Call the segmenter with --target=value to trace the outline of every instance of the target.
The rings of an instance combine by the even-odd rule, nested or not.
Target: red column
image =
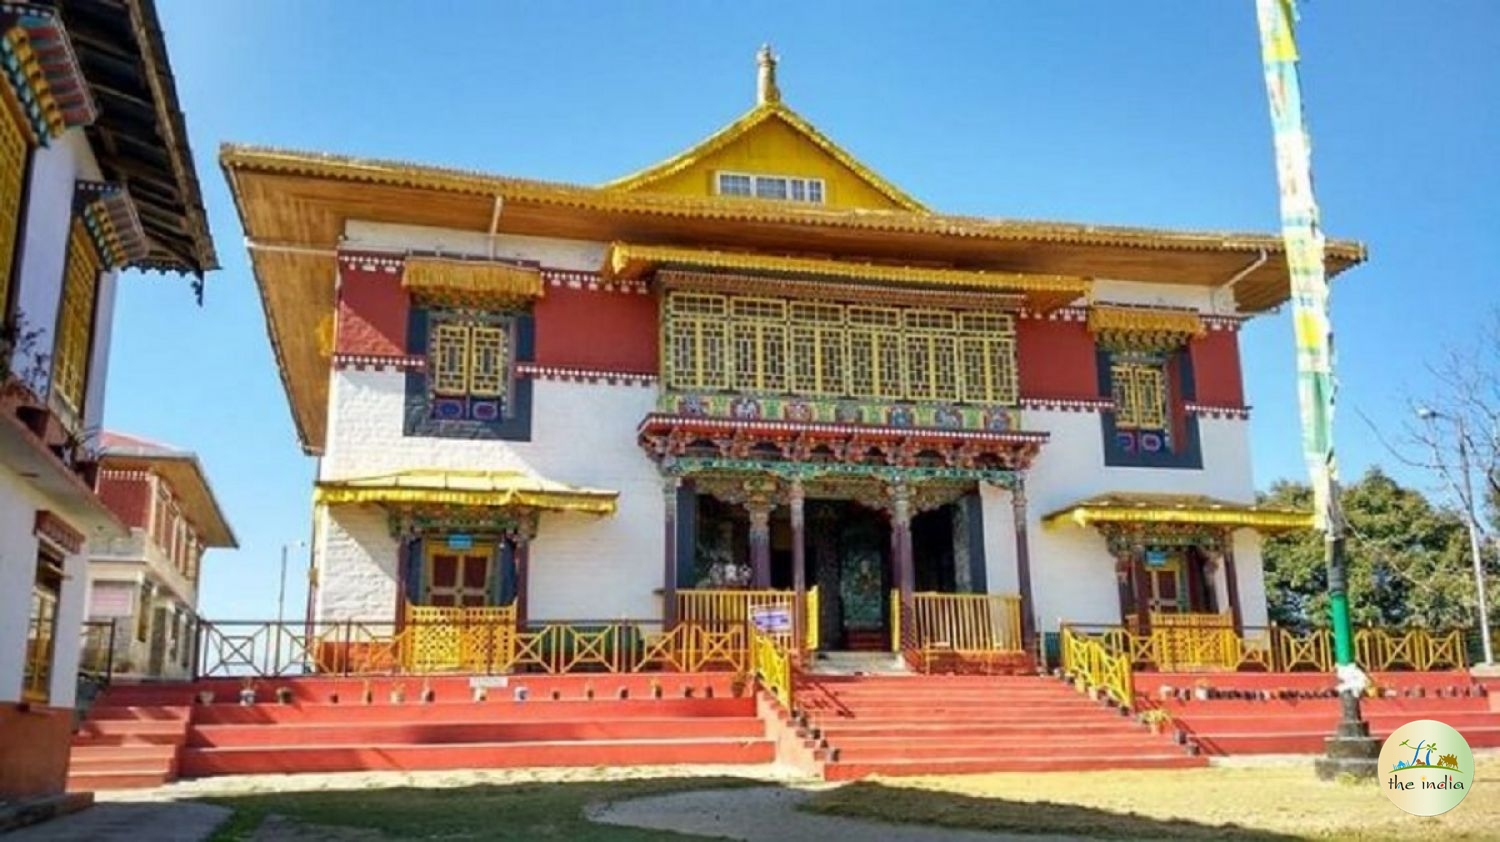
[[[807,626],[806,606],[805,543],[804,489],[800,480],[794,479],[789,490],[789,500],[793,547],[792,555],[794,597],[793,626],[794,643],[792,648],[794,652],[801,653],[805,649],[807,637],[805,630]]]
[[[1030,652],[1036,640],[1035,613],[1029,555],[1029,542],[1027,510],[1027,500],[1023,475],[1018,475],[1012,492],[1013,516],[1015,533],[1017,574],[1021,600],[1021,618],[1023,645]]]
[[[677,555],[677,513],[679,492],[681,481],[677,476],[665,477],[663,487],[664,523],[663,616],[663,632],[674,629],[677,621],[676,612],[676,589],[678,562]]]
[[[770,516],[775,504],[758,500],[745,503],[750,518],[749,535],[752,572],[752,588],[765,589],[771,587],[770,530]]]

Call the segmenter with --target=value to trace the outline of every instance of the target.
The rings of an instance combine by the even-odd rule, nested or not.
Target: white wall
[[[1203,469],[1105,467],[1101,419],[1098,413],[1030,410],[1024,412],[1023,429],[1050,432],[1051,438],[1028,473],[1027,486],[1033,593],[1042,630],[1054,630],[1059,620],[1083,623],[1114,623],[1120,620],[1114,560],[1097,530],[1069,525],[1042,527],[1041,517],[1088,497],[1109,492],[1146,492],[1206,495],[1233,502],[1253,503],[1255,495],[1249,452],[1247,420],[1198,418]],[[1259,540],[1252,532],[1242,531],[1236,534],[1235,546],[1243,618],[1248,625],[1265,616],[1264,589],[1260,579]],[[987,497],[985,516],[987,540],[991,522],[1002,518],[997,502],[994,517]],[[1013,566],[1014,551],[1002,556]]]
[[[46,500],[24,479],[5,467],[0,467],[0,702],[20,700],[39,543],[34,531],[36,510],[49,508]],[[73,553],[64,558],[64,577],[59,601],[49,706],[68,707],[74,703],[81,628],[87,587],[86,555]]]
[[[590,272],[600,270],[608,245],[599,242],[505,234],[499,234],[492,239],[485,233],[405,225],[351,221],[346,224],[343,247],[355,250],[408,251],[436,252],[469,256],[490,256],[502,259],[538,261],[548,268]]]
[[[397,371],[334,371],[331,389],[331,425],[319,475],[322,480],[357,478],[413,469],[503,470],[520,468],[569,485],[620,491],[619,510],[614,516],[544,515],[531,551],[529,609],[532,618],[652,618],[660,615],[660,599],[652,593],[661,586],[664,510],[659,472],[636,444],[635,427],[654,405],[654,390],[637,386],[609,386],[539,380],[533,383],[532,438],[527,442],[404,436],[405,376]],[[395,604],[397,543],[390,537],[384,514],[375,508],[341,506],[329,509],[327,527],[320,535],[319,617],[389,617]]]

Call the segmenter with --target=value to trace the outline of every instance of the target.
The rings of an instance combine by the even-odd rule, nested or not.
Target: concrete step
[[[67,791],[72,792],[88,792],[110,790],[141,789],[158,787],[175,779],[163,770],[149,769],[123,770],[75,774],[70,772],[67,779]]]
[[[764,739],[766,726],[758,718],[702,717],[694,718],[630,719],[548,722],[431,722],[424,720],[375,724],[281,724],[271,728],[263,725],[204,725],[191,728],[188,745],[193,748],[259,747],[292,744],[310,745],[439,744],[585,741],[677,738],[682,739]]]
[[[106,755],[70,756],[69,775],[146,771],[159,772],[169,776],[175,776],[177,761],[175,756],[163,758],[114,757]]]
[[[399,704],[380,702],[369,704],[332,704],[304,703],[243,706],[218,704],[198,706],[194,712],[194,723],[200,725],[218,724],[349,723],[447,722],[594,721],[636,718],[714,718],[755,716],[755,701],[752,697],[709,699],[628,699],[563,700],[535,699],[520,703],[512,700],[465,701],[424,703],[415,699]]]
[[[108,720],[131,721],[186,721],[191,711],[191,706],[161,705],[119,705],[96,701],[89,709],[89,718],[95,721]]]
[[[148,736],[169,737],[185,733],[188,722],[179,720],[142,721],[132,720],[97,720],[89,719],[82,723],[78,733],[86,737],[101,736],[131,736],[144,737]]]
[[[1118,755],[1101,754],[1071,757],[1051,757],[1044,760],[1020,759],[997,760],[986,758],[952,758],[936,760],[898,760],[867,762],[828,762],[825,767],[825,779],[832,781],[853,780],[873,775],[896,776],[967,774],[1014,771],[1029,772],[1137,769],[1192,768],[1207,766],[1207,758],[1190,756],[1184,753],[1163,752],[1155,755],[1126,754]]]
[[[177,746],[185,744],[187,737],[187,729],[185,728],[178,732],[137,734],[133,733],[91,734],[82,732],[75,734],[72,740],[72,747],[76,750],[80,748],[114,746]]]
[[[855,737],[888,736],[894,738],[917,740],[951,740],[971,736],[977,738],[1004,738],[1013,735],[1044,739],[1057,735],[1060,729],[1047,725],[1020,728],[1003,721],[980,725],[937,722],[927,723],[873,723],[850,720],[814,721],[811,725],[831,740]],[[1123,717],[1068,727],[1065,732],[1089,736],[1121,733],[1138,734],[1143,732],[1142,726]]]
[[[716,740],[639,740],[458,744],[435,746],[407,745],[290,745],[256,748],[211,749],[184,749],[180,773],[190,777],[233,774],[427,770],[481,768],[704,764],[759,764],[773,762],[776,746],[768,739]]]

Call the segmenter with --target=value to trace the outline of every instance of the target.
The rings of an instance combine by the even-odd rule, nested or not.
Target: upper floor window
[[[666,299],[663,365],[667,387],[682,390],[729,390],[752,392],[1013,405],[1017,399],[1013,317],[1003,313],[884,307],[685,292],[671,292]]]
[[[53,383],[56,392],[70,411],[82,412],[94,320],[95,302],[102,262],[82,220],[74,219],[70,233],[58,326],[53,373]]]
[[[759,175],[729,172],[718,172],[718,191],[720,195],[758,198],[822,204],[824,200],[824,183],[821,179],[774,175]]]
[[[1190,361],[1184,349],[1153,350],[1115,348],[1100,350],[1101,391],[1111,397],[1114,407],[1112,412],[1102,414],[1105,438],[1105,465],[1126,467],[1201,468],[1202,462],[1196,417],[1183,411],[1184,404],[1192,399],[1193,387]]]
[[[488,310],[447,306],[414,308],[409,333],[412,353],[425,357],[424,370],[410,372],[407,377],[405,431],[407,435],[524,440],[530,437],[530,412],[531,380],[517,375],[516,363],[531,361],[532,321],[530,314],[520,310]]]
[[[1139,360],[1121,359],[1117,357],[1111,364],[1112,395],[1115,405],[1116,428],[1120,430],[1164,431],[1168,425],[1168,395],[1166,371],[1163,363],[1153,359]]]
[[[9,291],[21,229],[22,209],[22,197],[30,147],[28,136],[20,120],[0,102],[0,143],[0,322],[6,314]]]

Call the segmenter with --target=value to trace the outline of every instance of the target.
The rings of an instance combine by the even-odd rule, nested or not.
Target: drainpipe
[[[1268,250],[1261,248],[1256,258],[1249,264],[1232,276],[1216,293],[1223,295],[1231,295],[1234,288],[1237,284],[1264,265],[1268,260]],[[1221,309],[1217,300],[1214,309]]]

